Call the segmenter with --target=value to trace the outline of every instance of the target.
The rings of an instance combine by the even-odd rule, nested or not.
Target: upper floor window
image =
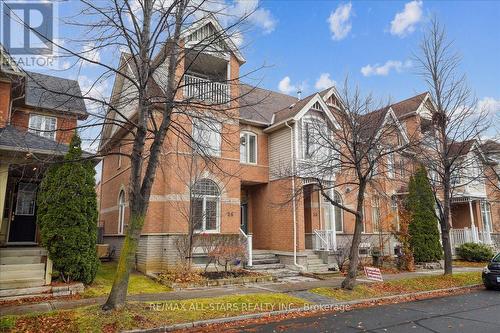
[[[220,190],[216,183],[209,179],[201,179],[195,183],[192,193],[191,204],[191,214],[194,225],[194,230],[198,232],[216,232],[219,230],[220,212]]]
[[[125,210],[126,204],[125,197],[125,193],[122,189],[119,194],[118,203],[118,234],[122,234],[124,233],[125,225]]]
[[[305,119],[302,123],[303,131],[302,135],[304,143],[303,144],[304,150],[303,155],[304,159],[320,159],[329,156],[329,152],[327,139],[328,133],[327,131],[323,131],[327,126],[320,120],[312,118]]]
[[[393,154],[392,152],[387,155],[387,165],[388,177],[393,178],[395,177],[395,161],[394,152]]]
[[[242,132],[240,136],[240,162],[244,163],[257,164],[257,135],[253,133],[249,132]]]
[[[391,198],[391,211],[393,215],[393,225],[395,229],[395,230],[399,231],[400,230],[399,217],[398,201],[398,197],[396,195],[392,195]]]
[[[49,138],[55,141],[56,135],[57,117],[53,117],[36,114],[30,114],[29,123],[29,132],[33,133],[42,137]]]
[[[209,119],[195,119],[193,126],[193,136],[194,144],[196,145],[195,150],[203,154],[213,156],[221,156],[221,138],[222,124],[217,121]]]
[[[379,196],[374,196],[372,199],[372,224],[373,232],[377,232],[381,230],[380,227],[380,216],[381,218],[380,211],[380,201]]]

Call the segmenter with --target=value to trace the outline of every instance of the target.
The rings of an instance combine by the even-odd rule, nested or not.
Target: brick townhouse
[[[342,105],[334,87],[313,94],[302,99],[232,81],[239,76],[239,71],[245,60],[236,47],[229,42],[224,56],[202,53],[193,59],[189,58],[190,42],[194,42],[207,31],[218,31],[220,27],[213,17],[208,17],[184,33],[184,46],[187,57],[179,66],[188,69],[183,79],[190,82],[178,99],[198,97],[205,103],[230,97],[234,109],[233,118],[213,126],[196,125],[198,120],[184,121],[185,130],[196,138],[200,131],[205,131],[203,137],[209,137],[209,152],[217,162],[217,169],[204,164],[198,168],[194,183],[190,167],[194,149],[171,133],[167,135],[165,150],[162,152],[161,165],[155,177],[149,208],[136,257],[137,268],[144,272],[162,270],[178,261],[177,240],[187,234],[188,224],[185,214],[192,199],[197,233],[240,235],[253,245],[252,254],[267,254],[262,257],[292,268],[307,270],[322,270],[333,264],[327,254],[346,245],[345,239],[353,233],[354,216],[325,202],[305,177],[280,176],[279,170],[307,160],[307,145],[303,128],[310,119],[317,116],[333,124],[335,120],[334,114]],[[397,228],[399,199],[406,194],[405,186],[411,172],[411,156],[402,154],[390,161],[392,169],[388,176],[380,180],[383,196],[369,190],[366,200],[362,250],[367,256],[371,249],[377,247],[390,254],[397,244],[390,232],[393,225]],[[499,205],[496,199],[498,191],[483,181],[473,185],[467,184],[453,199],[453,232],[455,245],[466,240],[491,242],[500,231]],[[128,185],[130,173],[129,161],[119,155],[108,155],[103,160],[100,208],[100,222],[103,228],[105,242],[111,244],[119,252],[128,223]],[[432,106],[429,94],[423,93],[368,115],[365,120],[381,125],[387,117],[400,128],[400,135],[405,138],[428,135]],[[105,152],[128,152],[128,135],[117,126],[107,125],[103,130],[100,149]],[[496,167],[494,153],[482,153],[478,144],[472,143],[470,149],[459,154],[477,154],[478,171],[486,173]],[[348,206],[353,206],[357,191],[345,186],[337,189],[333,196]],[[121,96],[127,96],[126,85],[121,78],[117,78],[113,88],[112,101],[119,105]],[[127,105],[120,113],[133,118],[134,106]],[[295,201],[290,199],[293,188],[301,194]],[[207,95],[197,97],[196,92],[209,90]],[[127,57],[123,55],[120,66],[127,65]],[[121,116],[110,111],[108,118],[116,118]],[[230,83],[217,81],[221,77],[231,79]],[[254,266],[270,261],[254,260]],[[190,195],[190,186],[196,194],[196,200]],[[161,87],[161,78],[157,78],[157,84]],[[204,253],[194,252],[202,258]],[[209,87],[216,87],[212,92]]]
[[[36,223],[36,197],[37,189],[49,164],[61,159],[68,149],[68,145],[77,125],[77,121],[86,119],[88,115],[81,94],[78,82],[54,76],[31,72],[20,69],[0,44],[1,65],[0,70],[0,283],[0,289],[43,286],[50,283],[50,269],[46,272],[47,262],[46,251],[39,246],[39,235]]]

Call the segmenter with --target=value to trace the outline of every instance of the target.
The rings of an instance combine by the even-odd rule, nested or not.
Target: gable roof
[[[274,119],[273,123],[275,124],[294,117],[317,95],[317,93],[308,96],[287,107],[284,108],[274,113]]]
[[[285,108],[297,102],[298,99],[292,96],[252,86],[245,84],[240,84],[240,118],[252,122],[262,123],[269,126],[272,122],[273,114],[277,111]]]
[[[78,116],[79,119],[85,119],[88,115],[79,84],[77,81],[59,77],[38,73],[26,71],[25,96],[25,105],[49,110],[55,110],[69,113]]]
[[[412,112],[416,112],[428,96],[428,91],[423,93],[419,94],[409,98],[390,105],[390,106],[397,117],[400,118]]]
[[[225,32],[225,31],[216,18],[213,13],[209,13],[209,14],[202,18],[198,20],[193,24],[188,27],[181,32],[181,38],[185,38],[187,37],[202,27],[208,24],[212,24],[215,29],[219,32],[221,32],[222,39],[241,64],[245,63],[246,61],[236,45],[234,43],[232,39]]]
[[[17,64],[12,58],[8,52],[3,46],[0,42],[0,70],[2,73],[20,75],[24,75],[23,71],[19,68]]]
[[[476,143],[477,142],[475,139],[459,142],[454,142],[450,143],[449,148],[449,154],[453,156],[460,156],[465,155],[470,152]]]

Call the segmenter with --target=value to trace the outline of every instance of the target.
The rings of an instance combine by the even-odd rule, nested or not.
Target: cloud
[[[297,91],[297,87],[296,86],[291,84],[291,80],[289,76],[285,76],[280,82],[279,81],[278,88],[282,93],[289,94]]]
[[[101,57],[100,56],[100,48],[93,42],[89,42],[83,46],[82,52],[82,56],[91,61],[99,62]],[[83,61],[85,65],[90,64],[88,65],[93,65],[93,63],[87,61]]]
[[[351,30],[352,26],[350,20],[352,6],[351,2],[346,4],[341,4],[337,7],[335,11],[331,13],[328,19],[330,30],[332,33],[332,40],[340,40],[344,38],[348,35]]]
[[[329,73],[322,73],[315,83],[315,88],[318,90],[323,90],[329,88],[334,85],[336,84],[335,80],[331,79]]]
[[[381,65],[377,64],[373,65],[367,65],[361,68],[361,72],[365,77],[377,75],[380,76],[387,76],[391,70],[395,70],[396,72],[400,72],[404,69],[413,66],[410,60],[404,61],[406,62],[392,60],[388,60],[385,64]]]
[[[477,109],[481,112],[485,112],[490,115],[495,115],[500,116],[500,99],[496,99],[492,97],[485,97],[478,101]]]
[[[273,16],[270,10],[262,7],[259,0],[236,0],[232,2],[225,0],[210,0],[208,1],[196,0],[199,1],[200,10],[195,13],[195,16],[200,17],[204,16],[209,12],[215,15],[223,26],[227,26],[244,18],[246,22],[251,24],[261,29],[266,34],[271,33],[276,28],[277,21]]]
[[[396,35],[400,37],[404,37],[415,30],[415,25],[422,20],[422,12],[423,2],[420,0],[415,0],[405,4],[404,11],[397,13],[395,17],[391,23],[391,27],[390,32],[392,35]]]

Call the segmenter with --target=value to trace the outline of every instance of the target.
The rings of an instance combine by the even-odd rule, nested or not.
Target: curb
[[[473,285],[441,289],[396,295],[387,296],[367,299],[333,303],[321,304],[312,304],[307,307],[297,308],[292,309],[258,313],[222,318],[217,318],[184,323],[148,329],[139,329],[124,331],[126,333],[154,333],[169,332],[178,330],[187,329],[215,324],[221,324],[252,319],[257,319],[265,317],[272,317],[294,313],[318,312],[321,307],[328,308],[341,308],[347,306],[352,306],[360,304],[375,303],[382,301],[401,300],[409,297],[434,295],[436,293],[449,292],[472,289],[482,287],[482,284],[475,284]]]

